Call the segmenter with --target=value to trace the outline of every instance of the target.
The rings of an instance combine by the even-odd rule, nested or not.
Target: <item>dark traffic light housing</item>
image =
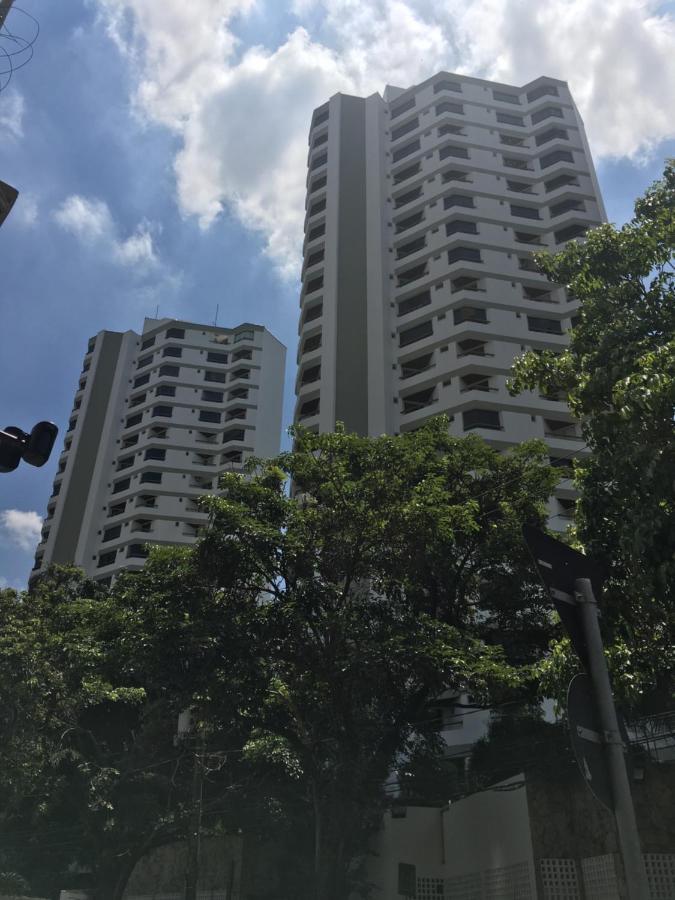
[[[12,471],[17,468],[22,459],[30,465],[40,467],[48,461],[58,433],[58,427],[51,422],[41,421],[34,426],[29,434],[14,426],[7,426],[4,430],[0,430],[0,472],[4,473]]]

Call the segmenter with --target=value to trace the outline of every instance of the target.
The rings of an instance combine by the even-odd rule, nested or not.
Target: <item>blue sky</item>
[[[212,322],[218,304],[220,324],[254,321],[265,324],[290,348],[284,423],[291,417],[307,125],[312,109],[337,90],[366,93],[394,84],[413,84],[444,68],[519,84],[543,73],[569,80],[584,116],[610,220],[620,223],[630,216],[633,199],[662,172],[664,157],[675,154],[675,128],[671,114],[675,99],[675,15],[672,3],[588,0],[583,5],[551,0],[544,16],[518,0],[332,0],[295,0],[289,3],[242,0],[74,0],[56,5],[45,0],[16,0],[41,23],[33,58],[0,94],[0,178],[16,186],[22,194],[0,232],[2,423],[28,427],[41,418],[53,419],[62,429],[67,421],[87,339],[101,329],[139,329],[146,314]],[[58,454],[41,470],[25,466],[0,478],[0,583],[23,585],[31,566],[38,520],[44,513],[56,465]],[[7,25],[28,33],[31,22],[13,10]]]

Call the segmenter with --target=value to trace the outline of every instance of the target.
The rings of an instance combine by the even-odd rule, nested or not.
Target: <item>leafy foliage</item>
[[[605,619],[616,657],[622,659],[618,683],[625,697],[635,702],[649,691],[662,697],[672,690],[670,675],[675,669],[673,646],[675,563],[675,358],[675,164],[670,161],[662,178],[636,202],[634,218],[620,229],[606,224],[589,232],[584,243],[572,242],[558,255],[538,254],[537,261],[551,281],[564,285],[580,301],[580,320],[573,330],[569,348],[558,355],[529,353],[516,361],[512,391],[537,387],[565,392],[573,412],[580,418],[590,454],[575,461],[575,476],[581,490],[577,520],[577,538],[589,553],[600,559],[609,574],[605,603]]]

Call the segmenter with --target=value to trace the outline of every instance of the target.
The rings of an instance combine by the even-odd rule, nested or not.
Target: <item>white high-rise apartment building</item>
[[[122,569],[140,569],[147,554],[145,543],[175,545],[194,543],[207,517],[197,506],[198,497],[217,490],[218,476],[225,471],[240,468],[248,456],[275,456],[280,444],[285,347],[263,327],[246,323],[232,329],[167,319],[145,319],[142,333],[102,331],[89,341],[36,557],[33,576],[50,563],[75,563],[98,580],[108,583]]]
[[[306,215],[295,421],[321,431],[331,431],[340,420],[352,431],[372,435],[407,431],[440,412],[450,415],[452,435],[476,432],[497,448],[507,448],[527,438],[544,438],[559,465],[584,450],[577,425],[563,402],[531,391],[511,398],[505,386],[514,357],[526,350],[563,348],[578,306],[562,287],[552,287],[535,268],[530,255],[534,249],[556,250],[606,218],[582,122],[566,83],[542,76],[521,88],[442,72],[419,85],[362,98],[337,94],[314,112],[309,137]],[[570,482],[562,481],[552,512],[552,524],[562,528],[574,502]]]

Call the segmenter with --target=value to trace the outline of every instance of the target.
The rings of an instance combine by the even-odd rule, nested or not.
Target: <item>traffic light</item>
[[[54,445],[58,431],[57,426],[50,422],[42,421],[35,425],[29,434],[14,426],[7,426],[4,431],[0,431],[0,472],[10,472],[17,468],[22,458],[30,465],[39,467],[45,464],[48,460]]]

